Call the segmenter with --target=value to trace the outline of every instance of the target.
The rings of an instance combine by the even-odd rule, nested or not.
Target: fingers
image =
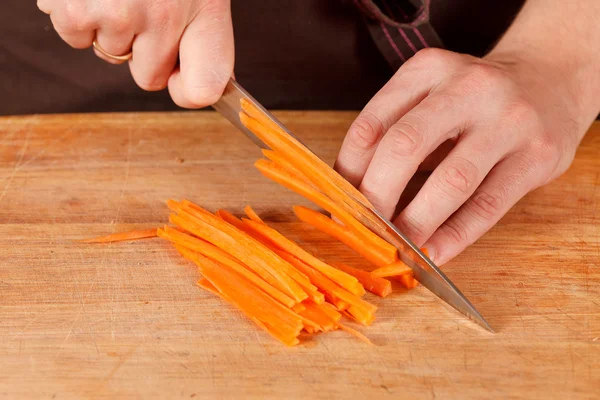
[[[123,56],[131,52],[133,42],[134,38],[134,34],[132,30],[127,29],[119,31],[109,28],[102,28],[97,30],[96,35],[96,44],[109,54],[115,56]],[[96,48],[94,48],[94,51],[97,56],[107,62],[116,65],[125,63],[128,60],[117,60],[106,55]]]
[[[468,200],[492,168],[510,151],[514,148],[514,142],[508,141],[500,141],[491,146],[488,131],[473,128],[460,139],[454,148],[433,172],[416,196],[394,221],[395,225],[420,247],[434,233],[437,228]]]
[[[401,194],[409,181],[425,158],[449,138],[454,137],[467,129],[472,116],[473,110],[465,99],[455,95],[439,93],[428,97],[410,111],[391,127],[381,140],[363,178],[360,189],[374,205],[386,218],[390,218],[393,214]]]
[[[220,97],[233,72],[234,60],[234,51],[233,32],[229,1],[216,1],[208,3],[188,26],[183,34],[180,45],[180,70],[175,71],[169,79],[169,90],[174,101],[180,106],[186,108],[201,108],[215,103]]]
[[[481,185],[464,205],[440,227],[424,245],[430,251],[431,259],[439,265],[446,263],[457,255],[495,225],[506,212],[524,196],[530,191],[542,183],[534,163],[525,155],[513,155],[497,164],[492,170]]]
[[[334,168],[351,183],[355,186],[359,186],[378,145],[384,135],[395,122],[424,99],[435,83],[433,74],[425,74],[423,70],[412,67],[412,64],[405,64],[398,72],[370,101],[352,124],[344,140]]]
[[[157,91],[166,88],[170,77],[173,73],[178,59],[179,43],[178,39],[180,32],[177,32],[171,39],[165,39],[161,32],[156,32],[148,31],[137,37],[133,45],[133,50],[134,56],[130,62],[130,67],[132,75],[136,83],[143,89],[149,91]]]
[[[41,10],[48,14],[56,31],[63,40],[69,45],[74,48],[79,49],[89,48],[92,44],[95,35],[95,31],[98,27],[95,17],[89,12],[86,5],[81,2],[69,2],[67,6],[56,9],[52,8],[51,4],[41,2]]]

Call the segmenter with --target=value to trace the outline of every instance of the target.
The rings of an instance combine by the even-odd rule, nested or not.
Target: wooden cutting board
[[[293,238],[325,258],[360,265],[360,258],[317,232],[295,222],[290,206],[306,202],[261,177],[250,165],[260,155],[251,142],[213,113],[9,117],[0,119],[0,398],[241,398],[443,398],[454,399],[509,398],[600,398],[600,125],[596,125],[584,140],[572,168],[559,180],[526,196],[493,230],[443,269],[496,329],[495,336],[483,331],[421,287],[409,292],[399,290],[384,300],[369,295],[367,299],[380,306],[374,326],[362,331],[376,344],[372,348],[342,332],[318,336],[293,349],[285,348],[251,324],[235,310],[194,286],[199,274],[161,240],[93,246],[72,243],[75,239],[164,224],[168,214],[165,199],[187,197],[211,209],[222,207],[238,213],[247,203]],[[280,113],[282,119],[327,161],[332,161],[354,115],[350,113]]]

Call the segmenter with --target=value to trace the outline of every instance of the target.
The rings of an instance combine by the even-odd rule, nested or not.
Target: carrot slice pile
[[[188,200],[168,200],[170,226],[153,229],[128,232],[82,241],[86,243],[106,243],[158,237],[172,244],[181,256],[195,264],[202,276],[197,280],[197,286],[234,306],[258,326],[283,344],[293,346],[300,343],[300,333],[316,334],[320,332],[343,331],[367,343],[372,343],[363,334],[341,322],[344,317],[367,326],[373,324],[377,308],[364,297],[367,291],[384,298],[392,292],[392,284],[384,277],[391,277],[410,289],[418,284],[411,269],[399,260],[397,248],[380,237],[353,216],[370,203],[360,192],[257,108],[242,100],[240,118],[243,124],[272,149],[263,151],[264,158],[254,164],[263,175],[312,201],[338,219],[340,223],[321,213],[304,207],[294,207],[294,212],[299,220],[314,227],[348,246],[374,266],[374,270],[370,272],[339,263],[328,263],[305,249],[266,222],[249,205],[243,209],[248,218],[240,218],[223,208],[213,213]]]

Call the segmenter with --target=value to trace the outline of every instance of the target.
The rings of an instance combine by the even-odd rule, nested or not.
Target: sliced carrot
[[[300,221],[307,223],[324,233],[334,238],[343,243],[365,258],[368,261],[379,267],[389,265],[397,260],[397,253],[392,251],[383,253],[371,246],[365,244],[364,240],[361,240],[355,233],[345,226],[341,225],[322,213],[310,209],[302,206],[296,206],[292,209]]]
[[[276,230],[265,224],[258,223],[250,220],[245,219],[244,223],[257,233],[268,239],[276,246],[290,254],[291,254],[317,270],[350,292],[358,296],[361,296],[366,292],[359,281],[354,277],[327,264],[306,251],[294,242],[283,235]]]
[[[357,278],[366,290],[377,295],[381,297],[387,297],[392,291],[392,287],[391,282],[385,279],[381,278],[374,277],[371,273],[351,267],[341,263],[334,263],[333,266]]]
[[[338,322],[339,322],[342,316],[342,314],[336,310],[336,309],[332,304],[328,303],[323,303],[325,304],[320,305],[322,311],[329,315],[329,316],[333,321]]]
[[[325,294],[330,293],[345,302],[350,304],[348,311],[352,313],[361,323],[370,324],[377,307],[369,303],[357,296],[340,287],[335,283],[315,269],[289,254],[282,252],[280,255],[310,278],[313,283]]]
[[[340,324],[338,324],[339,329],[348,333],[356,337],[366,343],[370,345],[374,344],[364,335],[358,331],[351,328],[347,326]]]
[[[206,278],[201,278],[197,283],[197,285],[214,294],[215,295],[224,299],[218,289],[213,286]]]
[[[243,222],[243,221],[229,212],[221,209],[216,212],[216,215],[224,221],[235,227],[239,230],[258,240],[259,239],[252,230],[247,227]]]
[[[198,219],[184,210],[178,215],[170,215],[170,222],[188,231],[220,248],[234,257],[252,269],[268,282],[297,302],[304,300],[307,296],[299,285],[286,274],[248,247],[247,239],[252,239],[240,233],[243,237],[241,243],[238,238],[234,238],[222,231]],[[261,274],[266,271],[275,278],[275,282],[270,281],[267,276]]]
[[[241,122],[259,138],[274,150],[289,158],[291,163],[321,188],[331,193],[330,198],[333,195],[352,196],[367,206],[372,206],[367,198],[344,178],[307,148],[300,142],[283,130],[259,109],[243,98],[240,105],[243,111],[240,115]]]
[[[419,282],[416,280],[412,274],[406,274],[399,276],[393,278],[397,279],[405,288],[409,289],[412,289],[418,286]]]
[[[325,195],[309,185],[305,183],[294,174],[282,166],[271,161],[260,159],[255,164],[256,168],[265,176],[295,192],[306,198],[327,211],[342,221],[342,223],[350,229],[359,237],[366,242],[365,245],[372,246],[391,259],[397,260],[397,249],[393,246],[372,232],[349,213],[339,206]]]
[[[264,324],[277,329],[278,338],[287,344],[296,344],[298,339],[290,341],[290,336],[296,337],[303,328],[302,320],[300,316],[275,301],[257,288],[250,284],[241,276],[223,265],[219,265],[200,255],[196,255],[196,259],[203,275],[230,301],[236,306],[247,314],[258,319]]]
[[[241,264],[233,257],[224,251],[212,244],[183,233],[178,232],[171,228],[165,226],[165,229],[159,229],[158,236],[184,247],[199,253],[214,261],[227,266],[242,276],[279,302],[288,307],[292,307],[296,302],[266,281],[259,275],[255,273],[249,268]]]
[[[244,209],[245,212],[248,218],[256,222],[264,223],[264,222],[253,209],[250,205],[247,205]]]
[[[300,303],[293,306],[292,309],[294,312],[299,313],[305,310],[307,308],[301,303]]]
[[[325,332],[330,331],[335,329],[336,325],[336,321],[330,318],[328,314],[323,311],[318,305],[314,304],[307,304],[305,310],[299,314],[308,319],[314,322]]]
[[[272,161],[277,163],[281,165],[295,174],[300,179],[304,182],[312,186],[315,186],[308,178],[288,161],[285,157],[280,154],[276,152],[271,150],[263,149],[262,152],[265,157]]]
[[[402,262],[403,261],[398,260],[398,261],[383,267],[378,268],[370,273],[373,277],[378,278],[383,278],[387,277],[398,276],[406,274],[412,274],[412,269]]]
[[[89,239],[80,240],[77,242],[91,244],[109,243],[127,241],[132,241],[137,240],[157,237],[157,228],[149,228],[151,229],[137,230],[113,234],[105,236]]]

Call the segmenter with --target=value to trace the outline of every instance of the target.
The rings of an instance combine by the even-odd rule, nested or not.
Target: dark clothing
[[[439,36],[439,42],[426,44],[475,55],[483,55],[498,39],[510,24],[524,0],[430,0],[424,0],[424,5],[415,0],[389,0],[372,3],[386,17],[378,19],[364,9],[372,1],[360,0],[231,0],[236,44],[236,78],[269,109],[360,109],[391,76],[401,62],[390,60],[390,48],[397,57],[394,46],[407,58],[429,41],[435,42],[429,34]],[[113,66],[98,59],[91,50],[78,51],[66,46],[54,31],[48,17],[38,10],[34,1],[4,0],[0,12],[0,115],[39,113],[176,110],[167,92],[149,93],[137,88],[130,75],[127,65]],[[391,42],[382,27],[390,34]],[[426,7],[430,13],[422,13]]]

